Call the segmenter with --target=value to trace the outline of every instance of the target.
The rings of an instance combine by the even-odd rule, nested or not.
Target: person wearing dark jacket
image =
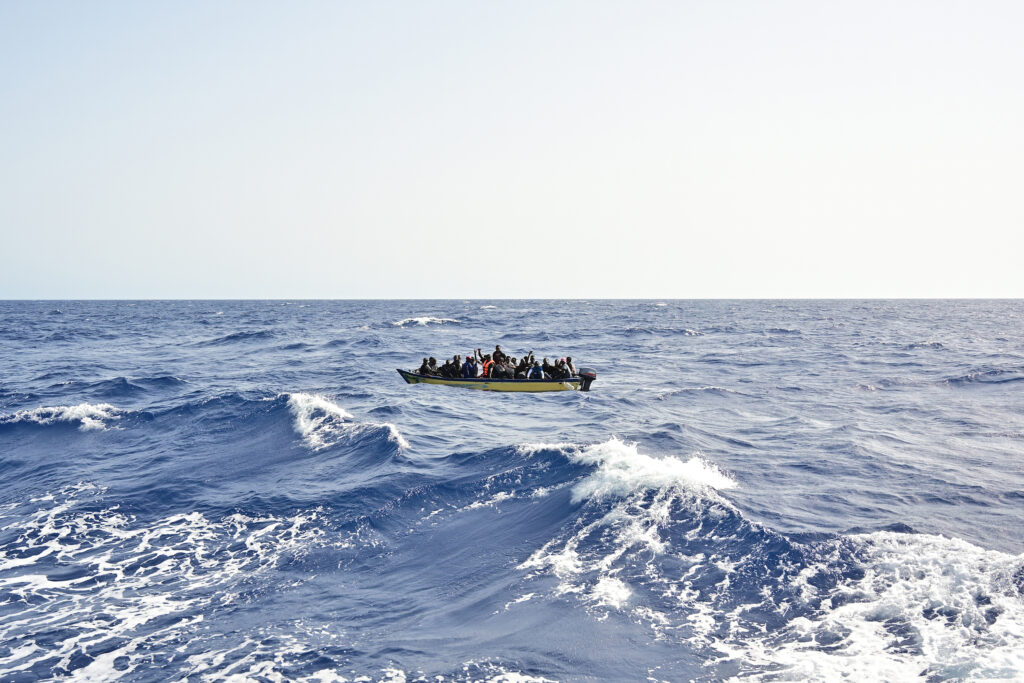
[[[461,372],[463,378],[475,378],[477,373],[477,368],[471,356],[467,355],[466,361],[462,366]]]
[[[491,355],[492,360],[498,363],[502,362],[507,356],[502,351],[500,345],[496,345],[495,350]]]
[[[538,361],[534,361],[532,368],[529,371],[528,376],[527,374],[528,379],[545,379],[545,374]]]

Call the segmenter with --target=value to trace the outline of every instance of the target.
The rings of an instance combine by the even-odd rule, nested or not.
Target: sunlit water
[[[252,679],[412,681],[646,680],[967,679],[1024,677],[1024,302],[760,302],[626,301],[274,302],[0,302],[0,681],[63,677],[142,681]],[[570,356],[600,373],[591,393],[500,394],[403,383],[395,369],[497,343],[513,355]]]

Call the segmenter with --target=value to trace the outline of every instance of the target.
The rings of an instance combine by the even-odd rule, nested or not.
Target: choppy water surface
[[[139,681],[246,679],[434,681],[813,679],[942,680],[1024,678],[1024,302],[774,302],[610,301],[198,302],[0,302],[0,681],[69,677]],[[600,373],[592,393],[499,394],[402,383],[395,369],[497,343],[509,352],[572,357]]]

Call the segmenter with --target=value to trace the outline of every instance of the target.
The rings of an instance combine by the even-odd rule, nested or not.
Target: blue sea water
[[[285,301],[57,302],[0,302],[0,680],[188,680],[428,681],[933,680],[1024,679],[1024,301]],[[515,355],[571,356],[600,373],[590,393],[503,394],[403,383],[395,369],[497,343]]]

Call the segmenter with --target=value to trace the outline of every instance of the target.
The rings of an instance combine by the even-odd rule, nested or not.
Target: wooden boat
[[[520,392],[542,392],[576,390],[589,391],[590,385],[596,378],[596,372],[585,368],[580,368],[578,377],[544,380],[510,379],[494,379],[485,377],[471,378],[449,378],[421,375],[415,372],[398,369],[399,373],[408,384],[423,383],[489,391]]]

